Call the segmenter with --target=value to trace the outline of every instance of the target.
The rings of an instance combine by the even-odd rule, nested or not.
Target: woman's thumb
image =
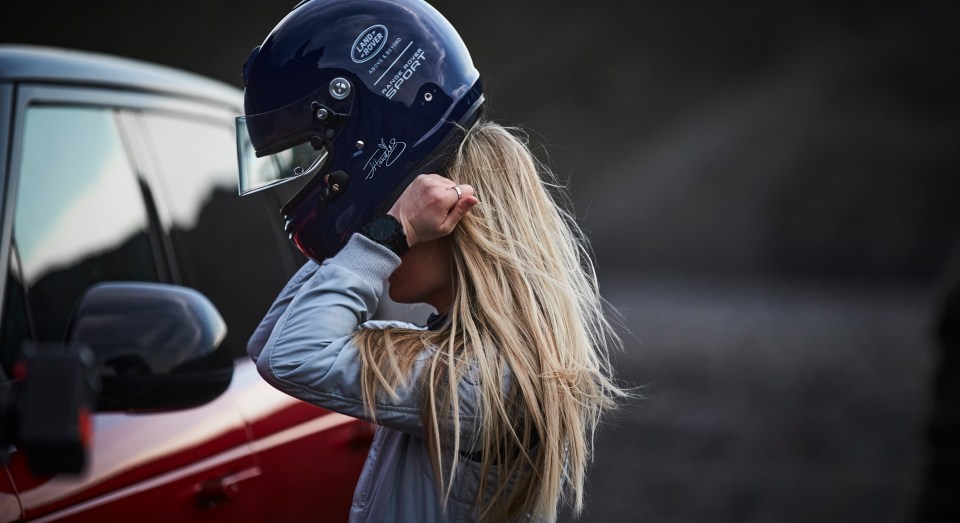
[[[468,212],[480,202],[475,196],[465,196],[458,201],[445,220],[452,231],[452,226],[455,226],[466,214]]]
[[[467,196],[462,199],[458,202],[457,207],[461,218],[474,207],[480,202],[476,197],[472,196]]]

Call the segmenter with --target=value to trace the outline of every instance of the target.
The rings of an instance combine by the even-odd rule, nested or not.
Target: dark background
[[[569,182],[576,213],[594,243],[603,292],[623,316],[625,350],[615,358],[621,378],[641,387],[645,399],[628,403],[600,432],[585,521],[838,521],[912,521],[923,482],[925,424],[931,409],[931,377],[938,361],[933,330],[947,260],[960,254],[960,34],[957,2],[719,2],[682,0],[563,2],[557,0],[461,2],[449,0],[434,3],[459,29],[483,77],[493,118],[529,129],[539,155]],[[240,86],[240,68],[249,52],[296,2],[8,2],[0,19],[0,40],[92,50],[175,66]]]

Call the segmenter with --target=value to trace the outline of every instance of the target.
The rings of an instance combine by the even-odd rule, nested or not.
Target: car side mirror
[[[97,410],[134,412],[182,409],[201,405],[219,396],[229,385],[233,372],[233,360],[225,350],[218,350],[226,335],[227,328],[215,306],[203,294],[191,289],[175,285],[137,282],[105,282],[91,287],[78,302],[70,325],[68,339],[88,345],[95,355],[96,366],[102,382],[102,389],[97,402]]]

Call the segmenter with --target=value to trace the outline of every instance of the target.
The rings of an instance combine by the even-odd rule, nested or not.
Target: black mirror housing
[[[80,300],[72,318],[68,339],[86,344],[93,350],[102,383],[102,390],[97,402],[97,410],[134,412],[182,409],[201,405],[215,398],[225,391],[232,378],[233,360],[226,351],[218,350],[226,335],[227,328],[215,306],[202,294],[192,289],[174,285],[137,282],[106,282],[91,287]]]
[[[99,388],[99,380],[94,367],[94,356],[88,347],[80,343],[39,345],[28,341],[23,344],[21,365],[24,373],[21,386],[12,397],[5,399],[16,407],[16,445],[24,451],[31,470],[36,476],[49,476],[61,473],[82,473],[87,465],[92,429],[91,414]],[[51,394],[53,389],[64,393]]]

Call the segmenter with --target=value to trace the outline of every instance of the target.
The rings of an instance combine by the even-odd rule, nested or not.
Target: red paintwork
[[[10,480],[9,473],[1,463],[0,466],[0,521],[17,521],[21,516],[21,509],[16,491]]]
[[[238,397],[238,405],[244,418],[249,424],[258,456],[265,475],[265,495],[269,500],[270,521],[347,521],[352,495],[373,435],[373,425],[321,409],[288,396],[267,385],[251,366],[236,369],[235,380],[239,382],[251,382]],[[274,446],[271,440],[279,435],[310,431],[311,423],[329,426],[325,429]],[[328,423],[317,423],[318,416],[327,417]]]
[[[84,522],[135,521],[139,523],[159,522],[296,521],[309,520],[346,521],[353,490],[372,436],[371,425],[320,409],[284,395],[263,382],[250,361],[238,361],[230,388],[213,402],[190,410],[147,415],[95,414],[90,465],[82,477],[37,478],[28,473],[22,453],[14,453],[8,468],[20,495],[26,519]],[[13,521],[20,515],[15,496],[5,494],[0,480],[0,521]],[[226,486],[220,486],[219,478],[226,478]],[[201,506],[204,500],[213,506]]]

